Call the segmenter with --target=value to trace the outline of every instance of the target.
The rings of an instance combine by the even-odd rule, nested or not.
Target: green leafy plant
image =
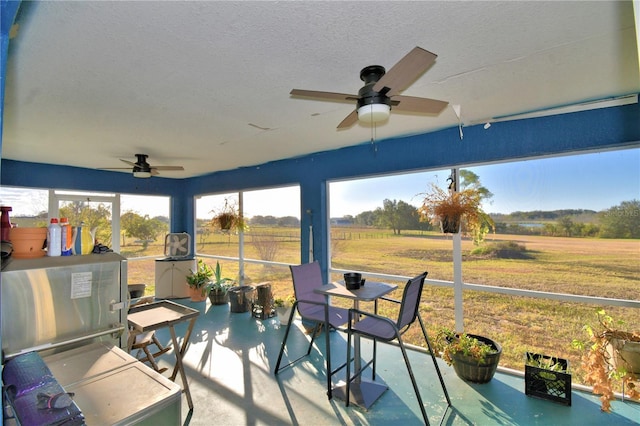
[[[562,363],[558,362],[556,358],[549,357],[535,356],[535,354],[527,353],[527,357],[526,364],[527,365],[551,371],[567,373],[568,370]]]
[[[482,195],[481,191],[474,187],[466,188],[460,191],[445,190],[433,183],[428,191],[419,195],[423,197],[422,207],[417,208],[422,221],[428,221],[435,225],[442,224],[447,221],[452,222],[461,223],[463,230],[472,236],[474,243],[478,244],[482,241],[487,233],[491,230],[495,231],[495,224],[489,215],[483,211],[481,207]]]
[[[293,295],[289,295],[284,298],[280,297],[278,297],[274,298],[274,307],[280,307],[287,308],[292,306],[295,301],[295,297]]]
[[[186,276],[187,283],[190,287],[198,289],[204,288],[209,282],[213,275],[213,271],[210,266],[205,264],[200,258],[197,263],[197,267],[196,271],[191,270],[191,274]]]
[[[536,356],[536,354],[531,353],[527,353],[526,365],[549,371],[550,373],[544,372],[539,372],[540,376],[548,380],[556,380],[556,375],[551,372],[568,373],[570,372],[564,363],[559,362],[557,358],[541,356]]]
[[[447,328],[441,328],[436,335],[434,343],[437,351],[442,353],[442,358],[449,366],[454,363],[453,355],[460,354],[472,358],[481,364],[485,364],[487,356],[498,352],[494,347],[471,336],[465,333],[457,333]]]
[[[640,394],[635,383],[638,379],[637,374],[628,370],[629,365],[620,352],[623,346],[628,342],[640,343],[640,331],[630,331],[623,320],[615,320],[602,309],[598,309],[596,313],[597,322],[593,324],[588,324],[583,327],[588,337],[587,341],[576,339],[572,342],[573,347],[586,351],[582,358],[581,366],[585,372],[585,383],[593,386],[593,393],[601,395],[601,411],[611,412],[611,402],[615,397],[613,388],[614,380],[621,380],[627,391],[628,397],[636,399],[640,398]]]
[[[232,287],[235,281],[230,278],[222,277],[221,266],[217,260],[215,269],[213,271],[213,279],[210,280],[207,286],[207,289],[209,292],[214,291],[225,293]]]

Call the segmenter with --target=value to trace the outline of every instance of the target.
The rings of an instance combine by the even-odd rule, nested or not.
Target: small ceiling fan
[[[104,168],[108,170],[122,170],[131,169],[135,178],[148,178],[159,174],[158,170],[169,171],[181,171],[185,168],[181,166],[151,166],[146,160],[149,155],[143,154],[135,154],[138,160],[134,163],[127,160],[121,159],[119,160],[131,166],[126,168]]]
[[[412,113],[438,114],[446,108],[448,102],[426,98],[398,95],[404,90],[429,68],[438,56],[420,47],[415,47],[387,72],[383,66],[373,65],[363,68],[360,73],[360,79],[366,83],[356,95],[328,92],[294,89],[289,93],[293,96],[325,101],[356,103],[356,109],[345,118],[336,128],[341,129],[350,127],[358,121],[366,123],[380,123],[389,117],[391,109]]]

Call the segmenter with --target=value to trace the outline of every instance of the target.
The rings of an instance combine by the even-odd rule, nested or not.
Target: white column
[[[459,232],[453,235],[453,266],[454,272],[453,276],[454,284],[454,302],[455,326],[456,332],[464,332],[463,317],[464,319],[463,313],[462,270],[461,233]],[[459,191],[459,168],[453,168],[451,177],[454,181],[454,190]]]

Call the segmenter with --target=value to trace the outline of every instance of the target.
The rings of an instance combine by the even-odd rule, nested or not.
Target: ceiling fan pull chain
[[[371,142],[373,149],[375,155],[377,152],[377,146],[375,143],[375,139],[377,135],[376,132],[376,124],[374,123],[372,123],[371,130]]]

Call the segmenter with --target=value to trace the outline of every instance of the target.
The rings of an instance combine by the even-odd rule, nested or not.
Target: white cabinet
[[[155,261],[155,296],[158,298],[184,298],[189,297],[188,286],[186,280],[186,276],[196,270],[196,260],[192,259],[180,260],[167,258],[165,259],[159,259]]]

